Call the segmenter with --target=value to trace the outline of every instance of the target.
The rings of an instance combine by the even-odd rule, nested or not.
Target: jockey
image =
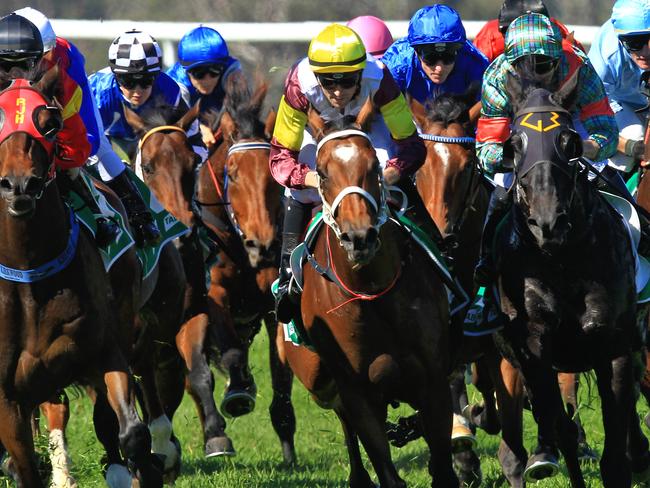
[[[402,92],[408,94],[422,104],[442,93],[463,94],[472,82],[480,82],[488,63],[487,59],[467,40],[465,29],[458,13],[450,7],[445,5],[436,4],[431,6],[423,7],[414,14],[409,23],[408,36],[397,41],[388,49],[381,61],[387,66]]]
[[[110,45],[108,54],[109,66],[91,75],[89,81],[104,127],[105,134],[111,142],[127,160],[137,152],[138,137],[125,119],[124,110],[125,106],[136,113],[141,114],[147,110],[163,105],[176,108],[181,112],[187,110],[189,97],[187,91],[161,70],[161,50],[156,40],[148,34],[135,30],[131,30],[117,37]],[[194,144],[193,150],[204,160],[207,154],[198,137],[198,123],[195,122],[188,131],[188,136]],[[111,154],[115,154],[108,145]]]
[[[166,73],[188,90],[190,98],[189,103],[193,105],[200,100],[200,108],[202,114],[211,110],[217,112],[222,109],[228,79],[232,76],[242,76],[241,66],[238,60],[230,56],[226,42],[216,30],[200,25],[183,36],[178,45],[178,52],[179,62],[175,63]],[[209,149],[217,142],[212,129],[200,123],[200,130],[203,142]]]
[[[409,108],[388,70],[368,54],[359,36],[350,28],[337,24],[330,24],[312,40],[306,57],[291,68],[285,82],[284,93],[279,106],[270,155],[270,168],[272,176],[282,185],[288,188],[290,196],[287,200],[284,221],[279,287],[276,297],[276,315],[281,322],[288,322],[294,317],[293,305],[285,298],[290,277],[289,262],[290,254],[300,241],[304,228],[310,217],[313,205],[321,201],[317,192],[318,176],[315,170],[315,141],[305,129],[308,109],[313,106],[327,122],[357,114],[369,96],[378,105],[382,116],[377,118],[369,134],[384,169],[384,178],[388,185],[397,184],[407,195],[417,214],[416,218],[434,238],[440,234],[428,215],[410,177],[423,163],[425,156],[424,144],[418,136]]]
[[[505,84],[507,71],[516,75],[524,63],[532,63],[537,81],[553,90],[562,85],[576,70],[580,71],[578,82],[577,97],[573,115],[579,117],[582,127],[581,131],[588,135],[583,140],[583,156],[595,161],[601,161],[615,153],[618,132],[613,114],[609,106],[603,85],[584,53],[563,39],[559,29],[547,16],[535,12],[518,17],[508,28],[505,39],[505,53],[496,58],[486,71],[482,91],[482,108],[477,130],[477,155],[485,171],[491,176],[500,171],[508,172],[506,177],[503,172],[494,179],[498,184],[492,194],[483,233],[481,256],[474,275],[478,284],[486,287],[492,280],[494,272],[491,256],[491,244],[498,224],[509,208],[508,188],[512,183],[511,169],[503,160],[503,144],[510,135],[510,123],[514,116]]]
[[[488,59],[491,62],[503,53],[505,45],[504,42],[505,34],[510,23],[518,17],[527,13],[539,13],[550,17],[546,6],[542,0],[505,0],[502,6],[497,19],[489,20],[477,34],[474,40],[474,44]],[[570,34],[566,26],[556,19],[552,18],[550,19],[559,28],[563,38],[567,38]],[[587,52],[578,41],[574,40],[573,44],[584,52]]]
[[[356,17],[347,22],[346,26],[354,30],[360,37],[366,49],[367,53],[372,55],[377,59],[381,59],[387,49],[394,41],[391,33],[384,21],[374,16],[367,15]]]
[[[618,152],[609,159],[609,164],[619,170],[626,172],[632,170],[636,161],[642,160],[645,149],[644,141],[645,119],[648,114],[647,108],[648,100],[641,90],[642,78],[649,76],[650,70],[650,5],[648,0],[618,0],[614,5],[611,18],[604,23],[595,37],[589,54],[589,58],[594,68],[603,81],[620,132],[619,137]]]
[[[97,155],[99,159],[99,172],[101,177],[115,192],[124,204],[137,242],[156,240],[160,235],[138,191],[131,183],[126,174],[124,164],[113,152],[111,158],[106,153],[102,124],[86,77],[83,56],[72,43],[55,35],[49,19],[37,10],[28,7],[15,11],[17,15],[32,22],[39,29],[43,42],[44,54],[40,62],[41,69],[48,69],[55,65],[59,66],[61,77],[65,92],[72,95],[68,102],[60,101],[63,106],[64,120],[68,111],[75,110],[83,123],[75,128],[75,134],[80,140],[75,142],[73,147],[83,147],[83,141],[90,142],[90,152],[75,161],[75,167],[83,166],[89,156]],[[116,225],[102,217],[98,217],[96,239],[100,245],[108,244],[119,231]],[[81,179],[76,178],[77,173],[70,175],[72,188],[79,194],[95,215],[102,215],[94,199]]]

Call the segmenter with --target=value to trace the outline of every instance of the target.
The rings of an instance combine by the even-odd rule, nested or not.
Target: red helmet
[[[377,17],[368,15],[369,16],[359,16],[349,21],[346,25],[354,30],[361,38],[368,53],[379,59],[393,42],[393,38],[390,31],[384,22]]]

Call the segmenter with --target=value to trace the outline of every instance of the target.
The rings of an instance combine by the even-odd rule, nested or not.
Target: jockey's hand
[[[216,144],[216,139],[215,139],[213,131],[208,127],[203,124],[200,124],[199,127],[201,134],[202,140],[206,147],[210,148]]]
[[[597,155],[600,150],[600,146],[596,142],[591,139],[584,139],[583,142],[583,156],[591,160],[595,159]]]
[[[642,160],[640,162],[640,166],[643,168],[650,166],[650,161],[646,161]]]
[[[399,171],[396,167],[392,166],[387,166],[383,171],[383,177],[386,184],[390,186],[395,185],[399,180],[401,176]]]
[[[625,146],[625,155],[632,157],[636,161],[642,160],[644,156],[645,150],[645,143],[641,140],[637,140],[627,139]]]
[[[305,187],[314,188],[319,188],[320,179],[318,173],[315,171],[309,171],[305,176],[305,180],[304,185]]]

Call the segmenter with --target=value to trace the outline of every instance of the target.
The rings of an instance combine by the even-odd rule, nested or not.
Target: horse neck
[[[349,288],[359,293],[375,294],[388,288],[401,271],[401,261],[399,244],[403,241],[396,228],[392,223],[388,222],[381,227],[379,237],[381,245],[374,257],[365,266],[357,267],[348,261],[345,251],[339,244],[333,231],[326,226],[319,239],[323,253],[329,253],[329,263],[332,270],[341,281]],[[324,259],[322,263],[328,262]]]
[[[36,202],[36,209],[34,215],[30,218],[23,219],[10,216],[5,201],[0,198],[0,264],[9,267],[23,269],[32,269],[56,257],[63,251],[67,244],[69,233],[69,226],[68,217],[55,185],[51,184],[43,193],[41,199]]]

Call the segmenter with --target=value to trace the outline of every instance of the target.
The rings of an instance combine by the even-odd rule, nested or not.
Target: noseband
[[[384,183],[382,171],[378,176],[380,192],[380,199],[379,204],[376,200],[368,191],[358,186],[349,186],[344,188],[335,198],[331,205],[325,199],[319,179],[318,191],[322,201],[322,213],[324,222],[333,230],[337,238],[340,240],[342,232],[335,218],[338,207],[346,196],[353,194],[358,194],[370,203],[377,215],[375,224],[370,227],[379,232],[380,227],[389,219],[389,211],[387,203],[388,191]],[[353,136],[360,136],[369,141],[371,140],[366,133],[362,131],[354,129],[348,129],[346,130],[336,131],[325,136],[317,145],[316,156],[325,143],[335,139],[341,139]]]

